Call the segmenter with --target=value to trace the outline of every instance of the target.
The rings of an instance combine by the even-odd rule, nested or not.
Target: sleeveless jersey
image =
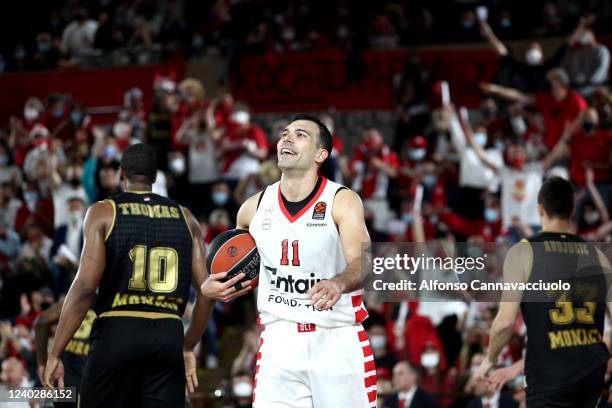
[[[188,298],[192,275],[192,237],[180,206],[172,200],[152,193],[141,193],[127,192],[116,195],[110,200],[115,208],[115,218],[113,226],[106,239],[106,263],[94,310],[98,316],[108,311],[153,312],[171,313],[182,316]]]
[[[294,217],[286,209],[281,196],[279,181],[264,190],[256,212],[250,224],[249,230],[256,242],[261,258],[257,304],[261,323],[265,325],[280,320],[293,321],[299,323],[311,323],[330,328],[351,325],[362,322],[368,315],[362,303],[362,290],[343,295],[330,311],[317,311],[310,304],[307,293],[309,289],[321,280],[329,279],[343,272],[347,265],[337,228],[332,217],[333,202],[337,192],[342,186],[323,178],[315,195]]]
[[[542,391],[560,388],[571,384],[607,362],[608,358],[608,351],[602,339],[606,306],[605,299],[608,286],[595,249],[579,237],[572,234],[543,232],[535,235],[527,239],[532,249],[532,267],[528,282],[556,282],[560,280],[571,284],[568,292],[542,293],[540,299],[535,298],[521,303],[522,312],[527,329],[527,342],[525,362],[525,371],[527,387],[533,390]]]

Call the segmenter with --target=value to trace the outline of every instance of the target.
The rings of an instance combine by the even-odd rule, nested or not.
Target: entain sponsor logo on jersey
[[[285,276],[281,276],[277,273],[277,269],[265,266],[266,269],[271,272],[272,278],[270,283],[276,290],[291,294],[305,294],[317,283],[325,279],[317,278],[314,272],[309,273],[307,278],[294,277],[291,273]]]

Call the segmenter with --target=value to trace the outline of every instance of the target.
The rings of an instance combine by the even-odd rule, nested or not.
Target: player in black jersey
[[[243,273],[217,286],[218,296],[203,297],[200,289],[206,275],[204,248],[199,224],[191,214],[172,200],[152,193],[151,188],[156,176],[156,159],[154,150],[146,144],[136,144],[126,150],[121,161],[121,172],[127,191],[90,207],[84,221],[84,244],[79,270],[64,302],[53,346],[49,354],[43,378],[43,385],[53,387],[56,381],[61,385],[64,368],[59,358],[90,308],[92,298],[99,287],[93,309],[98,317],[93,326],[89,354],[81,382],[81,407],[183,407],[185,402],[185,384],[192,393],[197,385],[193,349],[201,337],[212,307],[212,298],[240,296],[251,287],[228,294],[234,284],[243,278]],[[191,282],[197,289],[197,296],[189,328],[184,336],[181,317],[185,308]]]
[[[571,183],[557,177],[551,177],[544,183],[538,195],[538,207],[542,228],[541,232],[515,245],[509,250],[504,263],[504,280],[512,282],[558,282],[569,283],[569,290],[528,293],[504,292],[498,313],[491,327],[488,355],[479,369],[479,375],[484,376],[493,368],[502,349],[511,338],[516,317],[520,307],[527,329],[527,341],[524,369],[526,381],[526,407],[595,407],[602,391],[609,352],[602,338],[605,313],[612,311],[612,303],[607,302],[608,278],[610,271],[610,263],[600,251],[577,236],[570,233],[570,218],[574,209],[574,193]]]
[[[95,312],[90,309],[60,357],[64,368],[64,376],[63,381],[65,387],[75,387],[78,393],[80,390],[80,384],[90,347],[89,340],[92,326],[96,318]],[[61,300],[47,308],[37,320],[35,327],[35,337],[36,355],[39,375],[42,379],[47,358],[48,344],[52,328],[59,321],[63,300]],[[78,394],[77,399],[74,403],[54,403],[55,408],[64,407],[78,407]]]

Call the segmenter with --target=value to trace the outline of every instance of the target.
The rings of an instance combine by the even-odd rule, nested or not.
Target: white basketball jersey
[[[270,185],[264,192],[256,212],[250,224],[249,230],[256,242],[261,258],[257,304],[261,323],[265,325],[278,320],[294,321],[298,323],[312,323],[325,327],[337,327],[351,325],[362,322],[368,315],[363,305],[361,290],[343,295],[330,311],[317,311],[310,304],[307,293],[309,289],[321,280],[329,279],[343,272],[347,265],[338,232],[332,216],[332,211],[334,198],[341,185],[323,178],[313,199],[293,217],[285,207],[280,194],[280,182]]]

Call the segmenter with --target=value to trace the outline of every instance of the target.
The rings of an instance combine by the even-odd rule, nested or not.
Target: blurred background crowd
[[[610,50],[598,40],[612,31],[612,2],[593,2],[586,15],[583,2],[569,0],[521,2],[501,1],[482,2],[460,1],[429,2],[267,1],[70,1],[37,2],[38,11],[30,22],[0,39],[0,72],[157,62],[169,58],[213,54],[231,58],[245,54],[268,55],[330,48],[347,50],[458,42],[480,42],[498,57],[498,70],[492,82],[481,82],[479,103],[469,109],[454,105],[453,84],[432,77],[418,61],[410,60],[394,80],[392,124],[382,129],[376,121],[361,121],[358,129],[347,125],[347,115],[331,109],[317,113],[334,135],[334,149],[320,173],[357,191],[363,199],[370,236],[376,242],[424,241],[514,243],[539,229],[535,197],[543,180],[550,175],[565,177],[576,185],[576,212],[572,222],[575,233],[590,241],[606,242],[612,239],[612,222],[609,216],[612,173],[612,94],[609,89]],[[235,224],[237,209],[246,198],[281,178],[276,163],[276,142],[292,112],[266,115],[234,97],[229,89],[210,96],[199,79],[158,76],[148,89],[127,87],[115,113],[101,117],[70,94],[60,92],[24,100],[22,114],[10,116],[0,128],[0,319],[1,385],[7,387],[39,384],[33,333],[41,312],[64,296],[78,268],[84,215],[89,204],[120,192],[119,161],[122,153],[131,143],[148,142],[158,151],[158,176],[153,192],[171,197],[191,209],[201,223],[206,243]],[[368,303],[370,317],[366,323],[378,370],[380,406],[397,407],[513,407],[524,399],[522,377],[511,379],[500,394],[472,376],[487,346],[489,329],[496,312],[495,304],[452,302]],[[218,304],[199,349],[202,381],[200,399],[226,407],[250,407],[253,373],[259,342],[252,294],[231,304]],[[520,322],[501,363],[509,367],[521,358],[525,342],[524,327]],[[515,53],[504,41],[517,38],[529,40],[524,54]],[[549,36],[561,39],[559,49],[546,51],[538,39]],[[415,200],[415,190],[422,190],[422,200]]]

